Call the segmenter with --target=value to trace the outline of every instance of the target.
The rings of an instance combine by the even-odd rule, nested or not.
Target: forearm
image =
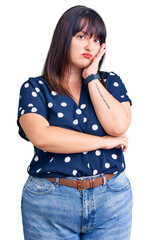
[[[39,133],[39,135],[40,141],[37,147],[41,149],[49,152],[60,153],[73,153],[86,152],[98,149],[104,147],[102,137],[92,135],[79,132],[62,128],[53,126],[49,126],[45,128]]]
[[[124,143],[124,136],[120,137],[113,137],[108,135],[106,136],[101,137],[80,132],[59,127],[54,126],[50,126],[48,121],[45,118],[38,114],[32,113],[28,113],[23,115],[19,118],[19,122],[25,133],[30,142],[35,146],[40,149],[44,151],[58,153],[75,153],[86,152],[94,150],[103,148],[106,149],[110,149],[115,147],[119,147],[123,144],[127,145],[125,141]]]
[[[89,92],[94,109],[98,119],[101,124],[106,132],[110,135],[114,136],[118,136],[124,133],[127,129],[129,125],[129,120],[124,108],[123,108],[122,104],[113,97],[104,87],[97,78],[88,83],[88,86]]]

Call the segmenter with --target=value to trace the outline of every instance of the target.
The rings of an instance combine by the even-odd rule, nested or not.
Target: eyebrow
[[[82,30],[77,33],[83,33],[84,35],[88,35],[88,33],[86,31]]]

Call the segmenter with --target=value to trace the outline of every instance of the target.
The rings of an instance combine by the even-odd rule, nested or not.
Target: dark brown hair
[[[90,37],[94,36],[100,40],[100,44],[104,43],[106,38],[106,28],[104,23],[102,19],[98,13],[94,10],[90,8],[83,6],[78,5],[73,7],[69,9],[62,15],[57,24],[53,35],[51,43],[43,69],[42,75],[41,75],[53,91],[59,92],[62,95],[67,94],[65,95],[71,96],[71,94],[63,85],[63,79],[66,72],[69,74],[69,58],[70,46],[72,37],[76,35],[77,33],[81,31],[86,27],[86,34],[90,35]],[[103,61],[103,57],[99,64],[99,68]],[[102,79],[102,84],[106,84],[105,83]],[[82,21],[82,26],[81,24]]]

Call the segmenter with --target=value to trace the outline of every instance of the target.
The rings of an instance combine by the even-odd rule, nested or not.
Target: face
[[[70,63],[71,67],[78,68],[82,69],[88,67],[91,63],[94,57],[96,56],[100,49],[100,40],[95,38],[94,35],[91,39],[90,36],[86,35],[84,31],[80,32],[79,32],[74,36],[72,38],[70,48]]]

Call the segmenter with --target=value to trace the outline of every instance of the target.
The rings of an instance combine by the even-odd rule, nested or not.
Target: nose
[[[92,50],[92,41],[93,43],[92,39],[88,38],[90,39],[87,39],[85,46],[85,50],[90,51]]]

